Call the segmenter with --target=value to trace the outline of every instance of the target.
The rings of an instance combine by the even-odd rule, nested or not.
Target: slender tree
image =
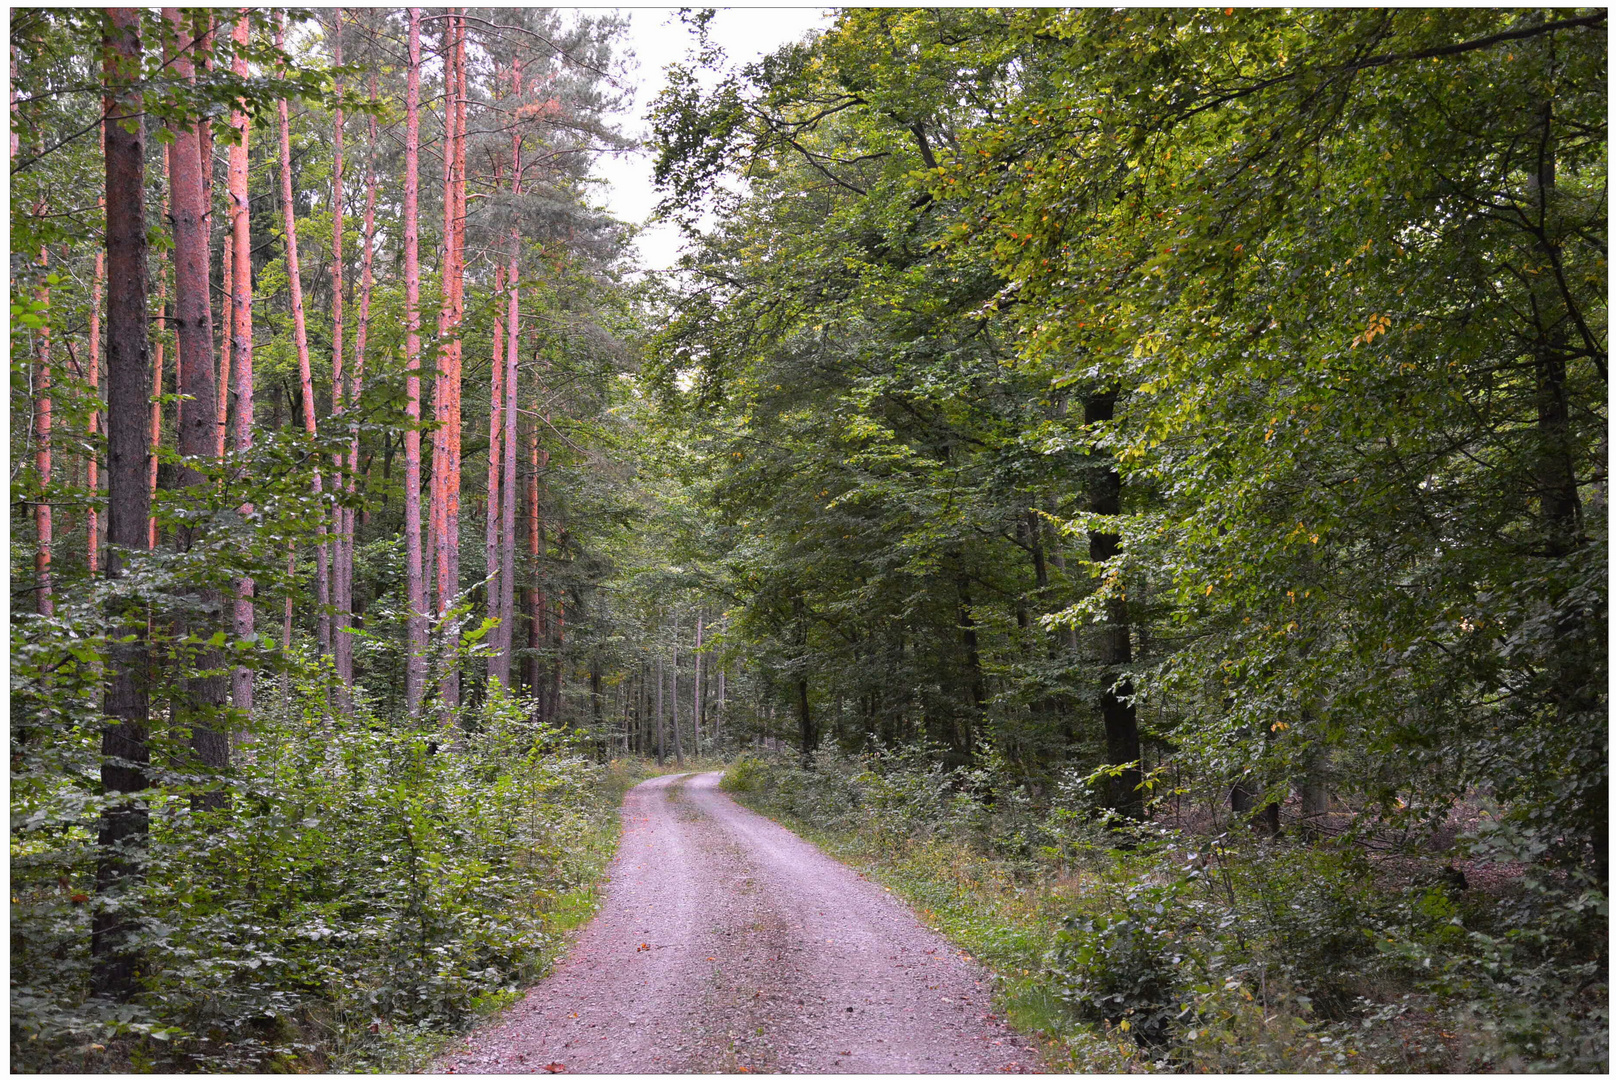
[[[53,616],[55,609],[51,567],[53,538],[52,495],[49,489],[52,481],[52,408],[51,329],[48,319],[34,333],[36,373],[34,392],[35,402],[35,466],[41,493],[35,505],[36,542],[35,565],[36,609],[41,616]],[[43,308],[48,308],[50,293],[48,285],[42,284],[35,289],[35,302]],[[41,247],[37,260],[43,277],[49,266],[48,248]],[[47,206],[41,201],[35,205],[35,214],[43,217]]]
[[[344,205],[344,112],[340,103],[344,85],[339,77],[335,87],[338,97],[333,119],[332,226],[332,414],[334,422],[341,423],[346,410],[343,361],[344,335],[344,266],[343,243]],[[352,682],[352,637],[347,631],[351,624],[351,594],[352,552],[347,540],[346,511],[340,501],[334,501],[332,512],[332,551],[331,578],[333,613],[332,653],[338,681],[338,704],[344,715],[350,711],[349,688]],[[340,68],[343,62],[342,35],[342,11],[340,7],[333,10],[331,27],[333,63]],[[344,453],[339,449],[334,457],[333,490],[341,490]]]
[[[229,283],[230,320],[229,325],[235,405],[234,451],[243,458],[252,450],[254,411],[252,315],[252,271],[248,182],[250,121],[239,101],[230,112],[230,124],[236,134],[229,151],[227,186],[230,215],[231,279]],[[246,638],[255,632],[254,583],[248,576],[237,579],[233,609],[233,631],[238,638]],[[250,717],[253,707],[254,671],[250,665],[237,665],[232,674],[232,705],[244,716]],[[238,9],[231,36],[236,49],[231,71],[240,79],[247,75],[246,49],[250,28],[248,8]],[[239,507],[244,518],[254,513],[251,503]]]
[[[100,430],[100,386],[101,310],[105,280],[105,249],[98,249],[94,259],[88,332],[88,381],[92,403],[87,423],[88,434],[92,445]],[[99,530],[100,526],[99,499],[99,462],[97,453],[93,450],[86,456],[86,486],[90,495],[86,518],[86,558],[88,572],[94,577],[100,568]],[[101,151],[105,154],[105,120],[101,125]],[[105,213],[105,189],[98,198],[98,207]]]
[[[378,186],[375,159],[378,136],[376,117],[373,112],[368,118],[368,134],[366,168],[366,196],[363,223],[359,308],[355,339],[354,362],[349,391],[350,407],[357,405],[362,392],[371,310],[375,229],[375,210]],[[343,551],[347,565],[344,588],[348,622],[352,622],[353,559],[355,546],[356,512],[350,505],[343,515]],[[347,481],[349,497],[356,495],[359,466],[359,442],[357,426],[352,424],[348,450]],[[352,680],[352,647],[350,641],[343,646],[348,680]],[[372,75],[370,98],[374,102],[377,97],[376,77]],[[351,697],[347,701],[351,708]]]
[[[147,545],[149,493],[146,481],[147,389],[146,234],[144,216],[145,152],[140,85],[140,10],[131,8],[107,9],[104,35],[106,252],[107,256],[108,508],[107,578],[121,577],[129,554]],[[121,1000],[134,994],[137,957],[130,939],[136,928],[134,911],[116,902],[140,871],[140,856],[148,831],[148,812],[138,794],[147,787],[146,767],[149,762],[145,624],[136,612],[109,610],[109,624],[120,629],[120,641],[110,646],[101,767],[104,802],[98,834],[97,890],[101,897],[92,916],[92,989],[96,995]]]
[[[177,361],[184,393],[178,407],[177,442],[183,460],[179,480],[181,488],[200,488],[207,478],[191,462],[218,458],[218,436],[209,263],[209,230],[202,175],[205,170],[199,129],[202,125],[191,117],[172,124],[173,139],[169,146],[171,218],[174,242],[171,260],[175,277],[174,316]],[[190,729],[191,748],[205,767],[217,771],[229,766],[229,743],[218,719],[227,694],[223,676],[186,674],[177,709]],[[176,7],[163,9],[175,37],[169,61],[177,77],[190,83],[196,80],[192,56],[197,40]],[[175,539],[181,551],[189,551],[202,538],[199,529],[188,525],[177,530]],[[221,666],[217,650],[205,650],[197,659],[200,669],[211,672]],[[206,588],[196,594],[204,611],[217,604],[218,596]],[[205,639],[211,636],[209,627],[186,623],[181,628]],[[208,799],[204,803],[215,806],[220,800]]]
[[[420,38],[421,8],[409,8],[408,13],[408,63],[406,81],[405,177],[403,215],[406,316],[406,429],[404,435],[404,520],[408,606],[408,653],[406,661],[406,706],[410,717],[418,716],[424,691],[427,638],[427,615],[421,544],[420,479],[420,328],[418,199],[419,183],[419,108],[421,55]]]
[[[156,332],[151,375],[149,440],[149,454],[147,460],[148,505],[150,509],[147,545],[150,549],[156,549],[158,541],[158,524],[155,511],[162,415],[161,400],[165,362],[165,349],[168,330],[166,285],[168,266],[166,262],[159,267],[157,275]],[[166,222],[170,213],[170,186],[167,180],[171,150],[165,143],[162,154],[164,181],[162,188],[162,217]]]
[[[298,253],[290,144],[289,103],[283,95],[279,101],[280,181],[285,233],[285,253],[293,319],[294,343],[298,361],[304,430],[313,437],[317,430],[314,395]],[[322,653],[330,652],[329,571],[323,518],[317,527],[316,554],[316,590],[318,645]],[[279,49],[284,43],[284,14],[277,14],[276,44]],[[317,500],[323,491],[320,468],[316,467],[313,473],[313,489]]]
[[[515,450],[517,435],[519,307],[520,288],[519,275],[520,233],[514,222],[507,238],[509,249],[505,278],[508,290],[506,314],[504,372],[499,382],[504,395],[502,410],[505,446],[510,448],[503,461],[503,499],[500,530],[501,569],[500,586],[501,651],[505,657],[504,670],[508,681],[515,628],[515,585],[516,511],[518,496]],[[511,157],[513,200],[522,194],[522,135],[518,129],[513,131]],[[519,63],[512,61],[512,93],[519,98],[521,80]],[[536,524],[536,486],[531,491],[530,526]],[[536,475],[530,483],[536,485]]]
[[[548,464],[548,451],[540,449],[536,422],[529,424],[529,457],[530,469],[527,482],[529,579],[527,594],[528,618],[528,647],[527,684],[536,697],[540,696],[541,670],[541,652],[547,631],[547,608],[541,559],[546,543],[539,505],[539,477]],[[510,388],[507,384],[507,401],[511,401]],[[507,431],[511,430],[508,418]],[[508,466],[507,475],[512,475]]]

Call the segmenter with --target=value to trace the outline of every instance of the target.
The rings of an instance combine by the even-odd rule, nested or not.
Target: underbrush
[[[798,759],[744,756],[731,766],[722,785],[752,807],[778,818],[904,896],[932,924],[997,973],[999,998],[1015,1026],[1043,1037],[1048,1066],[1079,1071],[1175,1071],[1296,1072],[1605,1071],[1608,1061],[1608,951],[1605,892],[1573,874],[1537,867],[1501,896],[1458,886],[1436,860],[1425,872],[1391,874],[1352,844],[1185,833],[1155,826],[1108,827],[1096,817],[1075,780],[1037,805],[990,756],[953,773],[918,748],[850,756],[823,750],[806,769]],[[1521,855],[1497,832],[1472,844],[1475,853],[1506,861]]]
[[[615,848],[623,769],[594,765],[567,732],[530,723],[520,702],[497,692],[459,727],[431,723],[409,730],[389,729],[359,708],[353,721],[334,716],[316,686],[236,749],[226,809],[203,809],[191,799],[197,785],[159,764],[182,756],[178,747],[155,750],[149,838],[138,883],[111,897],[94,889],[98,797],[59,763],[13,774],[11,996],[12,1067],[17,1071],[390,1071],[422,1064],[452,1035],[507,1003],[543,973],[567,930],[588,919],[595,906],[594,884]],[[113,903],[134,914],[141,958],[136,996],[125,1004],[89,996],[89,925],[96,908]]]

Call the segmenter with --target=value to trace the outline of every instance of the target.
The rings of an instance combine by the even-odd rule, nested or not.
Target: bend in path
[[[720,772],[656,778],[630,790],[622,808],[623,833],[600,910],[553,973],[494,1025],[475,1034],[431,1070],[439,1072],[717,1072],[968,1073],[1029,1071],[1039,1056],[992,1012],[989,976],[885,891],[770,820],[739,806],[717,788]]]

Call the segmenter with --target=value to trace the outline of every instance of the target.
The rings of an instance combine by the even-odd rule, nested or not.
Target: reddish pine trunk
[[[94,264],[88,334],[88,379],[93,403],[99,404],[100,333],[101,307],[105,278],[105,251],[97,251]],[[89,507],[86,517],[87,568],[91,576],[97,574],[99,567],[99,462],[95,453],[91,451],[86,460],[86,483],[90,496]],[[92,440],[99,429],[100,409],[93,407],[88,420],[88,432]],[[105,200],[104,193],[97,201],[104,214]],[[104,154],[104,130],[101,148]]]
[[[409,716],[418,717],[424,688],[427,618],[420,531],[420,355],[419,242],[418,202],[419,184],[419,105],[421,56],[420,43],[421,8],[409,8],[406,108],[404,215],[404,265],[406,300],[407,427],[404,436],[404,507],[408,604],[408,656],[406,662],[406,705]]]
[[[246,114],[237,107],[230,114],[230,124],[238,133],[238,140],[230,147],[227,182],[230,208],[230,246],[232,250],[232,278],[228,281],[235,406],[234,449],[238,455],[247,455],[253,444],[252,269],[251,265],[248,181],[248,138],[250,125]],[[253,634],[255,620],[253,579],[243,577],[237,581],[233,615],[233,628],[238,639]],[[232,704],[245,716],[250,716],[253,708],[254,672],[250,666],[238,666],[232,674]],[[232,66],[233,73],[244,78],[247,74],[247,61],[241,50],[248,44],[249,28],[247,9],[239,9],[232,36],[238,51]],[[239,508],[244,517],[253,514],[251,503]]]
[[[445,23],[445,180],[443,206],[444,225],[443,298],[440,312],[434,416],[438,426],[434,436],[430,525],[436,567],[436,613],[442,618],[458,590],[458,570],[460,450],[460,375],[464,232],[464,177],[465,75],[464,20],[451,15]],[[450,663],[443,673],[439,693],[447,708],[459,705],[458,670]]]
[[[304,430],[313,437],[317,430],[312,379],[298,255],[290,153],[289,110],[286,98],[279,100],[280,177],[284,219],[287,269],[292,306],[294,337],[300,376]],[[324,521],[317,526],[316,555],[316,603],[318,610],[318,647],[322,653],[328,652],[330,644],[329,579]],[[323,491],[321,471],[316,467],[313,478],[313,489],[317,499]],[[284,16],[277,17],[276,45],[281,46],[284,38]]]
[[[138,89],[140,48],[138,8],[108,8],[104,41],[105,183],[107,272],[108,478],[108,578],[120,577],[127,552],[142,548],[148,536],[149,489],[146,482],[148,364],[144,182],[143,103]],[[102,810],[98,835],[97,891],[104,896],[121,894],[141,873],[137,854],[148,834],[148,811],[138,799],[121,800],[146,788],[148,702],[144,620],[125,610],[108,611],[108,623],[129,639],[110,647],[100,779],[109,801]],[[97,906],[91,920],[91,990],[97,996],[123,1000],[133,995],[139,956],[129,940],[138,927],[134,911]],[[120,121],[133,117],[136,131],[126,131]]]
[[[352,682],[352,639],[350,634],[352,551],[348,542],[347,511],[339,504],[334,504],[332,514],[332,554],[331,579],[334,625],[331,644],[338,684],[338,706],[344,715],[351,713],[350,687]],[[343,244],[344,110],[338,105],[334,111],[333,127],[332,234],[332,318],[333,322],[332,387],[332,411],[334,420],[340,422],[345,413],[343,357],[344,336],[343,309]],[[339,68],[342,63],[342,8],[333,11],[333,61]],[[334,491],[341,491],[343,455],[339,450],[334,461]],[[335,86],[339,96],[343,85],[340,79]]]
[[[178,451],[187,462],[180,474],[180,486],[190,488],[204,484],[204,476],[188,463],[194,459],[216,458],[219,448],[213,362],[213,339],[209,263],[209,237],[203,179],[205,169],[198,124],[193,122],[174,127],[170,153],[170,197],[174,245],[171,257],[175,276],[174,318],[179,381],[186,392],[178,407]],[[226,685],[222,676],[195,676],[183,674],[184,690],[175,703],[177,717],[190,731],[190,745],[204,767],[215,773],[229,767],[229,742],[216,718],[226,699]],[[178,8],[164,8],[164,15],[179,36],[177,53],[171,59],[176,77],[194,83],[194,71],[190,53],[196,43],[189,39]],[[196,662],[202,670],[217,670],[222,662],[217,650],[204,650]],[[181,550],[188,550],[200,539],[198,529],[185,527],[175,536]],[[208,638],[213,627],[181,621],[176,629]],[[224,805],[223,797],[214,792],[192,806],[214,808]],[[209,589],[195,594],[205,609],[217,603],[218,596]]]

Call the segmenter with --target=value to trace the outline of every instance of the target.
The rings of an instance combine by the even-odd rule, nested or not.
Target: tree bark
[[[501,528],[503,513],[501,494],[502,454],[510,455],[509,447],[502,448],[505,357],[505,320],[497,316],[493,321],[493,337],[489,421],[489,442],[485,508],[485,603],[486,617],[498,623],[487,659],[487,676],[508,690],[510,686],[512,644],[514,640],[511,625],[504,615]],[[494,296],[502,296],[506,288],[505,266],[495,265]],[[500,183],[500,168],[495,166],[495,187]]]
[[[344,261],[343,240],[344,212],[344,111],[339,103],[345,85],[340,78],[334,83],[339,102],[333,111],[332,236],[332,421],[343,424],[347,407],[344,382]],[[351,715],[352,656],[351,615],[352,550],[348,540],[347,516],[352,512],[334,501],[332,512],[331,544],[332,632],[331,648],[338,685],[338,709],[345,715]],[[332,11],[332,59],[339,68],[343,62],[342,35],[342,7]],[[340,449],[335,455],[333,492],[342,491],[344,455]]]
[[[230,289],[230,328],[235,405],[234,450],[243,459],[252,450],[254,417],[252,327],[252,272],[248,183],[250,122],[239,101],[230,113],[230,123],[238,135],[229,152],[227,184],[231,218],[229,242],[233,250]],[[247,576],[236,581],[232,629],[239,640],[255,633],[254,582]],[[253,712],[254,668],[240,664],[232,673],[232,705],[248,720]],[[249,40],[250,25],[247,8],[240,8],[231,34],[237,50],[231,69],[239,79],[247,76],[247,61],[243,52]],[[239,512],[249,520],[255,510],[250,503],[243,503]]]
[[[179,485],[187,490],[203,487],[207,479],[191,462],[218,458],[218,437],[209,261],[209,234],[199,124],[193,119],[173,126],[169,172],[171,215],[174,243],[171,259],[175,274],[174,322],[179,380],[185,391],[178,408],[178,450],[185,463],[180,470]],[[182,690],[176,702],[177,719],[189,730],[190,747],[205,769],[215,775],[229,768],[229,742],[221,721],[227,690],[224,676],[191,674],[191,666],[211,671],[223,666],[218,649],[203,649],[193,661],[182,660]],[[176,77],[194,83],[194,67],[191,57],[197,39],[190,38],[178,8],[164,8],[164,15],[179,39],[171,63]],[[200,626],[182,618],[175,627],[181,640],[187,633],[206,640],[215,628],[204,619]],[[175,538],[179,550],[188,551],[201,540],[200,529],[188,526],[179,528]],[[194,593],[203,611],[217,610],[221,598],[212,589],[200,589]],[[193,799],[193,809],[223,807],[224,797],[216,792]]]
[[[297,242],[290,145],[289,105],[283,96],[279,101],[280,181],[284,220],[287,270],[293,317],[294,342],[298,359],[304,429],[312,438],[317,432],[314,397]],[[329,654],[331,634],[329,572],[323,515],[317,527],[316,549],[316,568],[317,642],[321,654]],[[313,472],[313,491],[318,502],[323,492],[322,472],[317,464]],[[277,15],[276,45],[281,46],[284,38],[284,15]]]
[[[88,380],[92,401],[87,427],[92,444],[99,430],[101,308],[105,281],[105,250],[98,250],[94,260],[88,333]],[[100,570],[99,462],[93,449],[86,458],[86,485],[90,496],[86,518],[86,552],[88,572],[93,578]],[[105,190],[97,202],[105,215]],[[105,125],[103,121],[101,139],[103,155],[105,151]]]
[[[107,8],[104,34],[106,251],[107,255],[108,509],[107,577],[120,578],[128,553],[142,548],[148,537],[149,492],[146,475],[148,381],[144,141],[141,118],[139,8]],[[107,908],[139,878],[148,830],[148,811],[137,795],[148,786],[146,767],[149,762],[145,624],[138,611],[116,609],[108,611],[108,622],[126,640],[110,646],[101,767],[104,802],[98,831],[97,900],[91,926],[91,988],[94,995],[125,1001],[135,993],[138,955],[130,942],[137,920],[129,908]]]
[[[695,621],[695,645],[693,655],[693,705],[692,712],[694,732],[694,740],[693,753],[699,758],[701,751],[702,674],[701,668],[703,636],[703,621],[701,612],[698,610]]]
[[[1129,818],[1143,818],[1142,776],[1137,716],[1131,700],[1132,688],[1124,667],[1132,663],[1131,630],[1126,601],[1114,598],[1107,604],[1107,622],[1100,632],[1099,659],[1103,669],[1100,701],[1109,765],[1125,767],[1108,784],[1107,805]],[[1091,487],[1090,503],[1093,514],[1120,516],[1121,478],[1113,460],[1098,471]],[[1113,388],[1094,394],[1085,404],[1085,423],[1090,425],[1113,420],[1117,393]],[[1103,564],[1120,552],[1120,535],[1113,531],[1090,531],[1090,561]]]
[[[157,272],[157,323],[149,407],[150,411],[148,473],[148,498],[149,514],[147,547],[155,551],[158,541],[158,524],[155,512],[162,414],[160,398],[162,393],[165,358],[165,348],[168,329],[166,278],[166,262]],[[164,176],[161,217],[165,222],[170,215],[168,177],[171,148],[165,144],[162,154]],[[181,390],[176,370],[176,393]]]
[[[518,495],[516,467],[517,420],[518,416],[519,272],[520,236],[514,226],[508,238],[510,248],[504,282],[509,291],[506,314],[504,372],[500,381],[504,396],[502,415],[506,452],[502,488],[506,494],[501,509],[500,535],[501,561],[500,594],[501,642],[506,658],[506,672],[509,677],[509,658],[513,650],[515,627],[515,584],[516,512]],[[512,197],[522,194],[521,134],[512,135]],[[529,481],[530,505],[530,549],[537,556],[537,467]],[[513,89],[520,94],[520,69],[513,63]],[[537,560],[535,556],[533,572],[537,573]],[[533,435],[536,447],[536,425]]]
[[[403,215],[406,306],[406,430],[404,434],[404,518],[408,604],[406,679],[406,710],[412,718],[419,716],[424,691],[427,638],[427,613],[421,544],[420,473],[420,330],[418,193],[419,189],[419,106],[421,57],[420,38],[421,8],[409,8],[405,157],[406,167]]]
[[[368,117],[366,172],[366,197],[363,221],[358,322],[355,334],[354,360],[348,398],[350,408],[356,408],[363,390],[373,283],[373,263],[375,228],[375,210],[378,188],[375,158],[378,141],[378,125],[375,115]],[[351,507],[343,513],[343,542],[347,563],[345,590],[350,626],[353,620],[353,561],[356,538],[356,511]],[[357,425],[351,423],[347,463],[347,490],[351,500],[357,494],[359,466],[359,441]],[[346,661],[350,685],[352,678],[352,645],[350,641],[346,646]],[[372,74],[369,99],[373,102],[377,99],[377,77]],[[347,705],[350,710],[352,706],[350,693]]]
[[[665,760],[665,740],[663,663],[659,648],[655,663],[656,687],[656,755],[658,766],[662,765]]]
[[[547,633],[547,605],[543,582],[542,551],[546,545],[539,510],[539,477],[542,468],[547,467],[548,452],[539,450],[537,423],[529,426],[530,473],[527,484],[528,506],[528,540],[530,563],[530,584],[528,589],[529,627],[528,686],[536,697],[540,697],[542,669],[541,652]]]
[[[50,485],[52,481],[52,402],[51,340],[49,321],[33,334],[36,351],[35,412],[35,467],[41,489],[40,496],[34,507],[36,532],[35,571],[36,609],[39,615],[49,618],[55,614],[52,574],[53,518]],[[50,290],[45,284],[35,289],[35,301],[48,307]],[[41,247],[37,265],[48,269],[48,249]],[[43,214],[47,208],[42,202],[35,207],[36,213]]]
[[[672,657],[670,667],[671,682],[670,689],[670,700],[674,750],[677,764],[683,764],[682,746],[678,713],[679,702],[678,685],[679,656],[678,635],[678,624],[676,619],[673,625]]]

